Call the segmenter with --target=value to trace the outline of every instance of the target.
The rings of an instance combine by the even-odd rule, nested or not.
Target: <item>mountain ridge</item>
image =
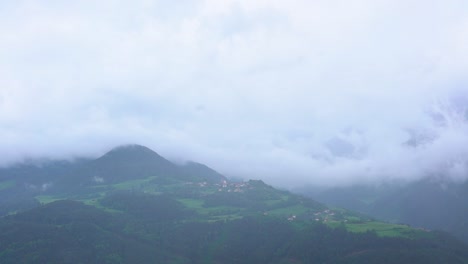
[[[381,220],[397,223],[405,223],[413,226],[430,229],[437,229],[446,231],[468,243],[468,210],[466,206],[468,199],[468,182],[460,183],[442,184],[438,181],[426,180],[422,180],[402,185],[370,186],[360,185],[345,187],[333,188],[322,190],[305,189],[299,192],[313,199],[332,205],[346,208],[366,214]]]

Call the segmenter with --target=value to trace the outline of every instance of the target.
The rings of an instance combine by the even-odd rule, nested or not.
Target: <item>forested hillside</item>
[[[411,228],[405,225],[380,222],[370,217],[344,209],[331,208],[305,197],[276,189],[260,180],[231,181],[213,170],[201,164],[175,165],[147,148],[134,145],[116,148],[98,159],[84,159],[73,162],[52,162],[23,164],[0,170],[2,207],[3,216],[0,220],[0,263],[294,263],[468,263],[468,249],[466,245],[446,234]]]

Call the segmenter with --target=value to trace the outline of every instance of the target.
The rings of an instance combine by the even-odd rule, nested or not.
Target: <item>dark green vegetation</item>
[[[370,215],[379,219],[396,223],[406,223],[416,227],[431,229],[439,229],[450,233],[468,243],[468,182],[462,183],[445,183],[433,180],[424,180],[412,183],[376,186],[355,186],[322,190],[309,190],[304,193],[315,199],[331,205],[343,207]]]
[[[7,263],[468,263],[468,251],[465,245],[445,234],[414,229],[407,226],[382,223],[365,216],[342,209],[330,209],[323,205],[307,198],[276,189],[260,181],[233,182],[205,166],[194,162],[180,167],[168,161],[149,149],[139,146],[127,146],[115,149],[97,160],[79,160],[75,162],[47,162],[38,164],[24,164],[11,168],[0,170],[0,209],[3,217],[0,221],[0,263]]]

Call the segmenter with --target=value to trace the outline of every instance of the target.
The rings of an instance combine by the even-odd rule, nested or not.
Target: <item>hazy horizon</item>
[[[149,147],[170,160],[191,160],[205,164],[227,176],[261,179],[278,186],[294,187],[306,184],[345,185],[359,182],[368,183],[398,180],[411,181],[427,177],[438,177],[457,182],[468,180],[468,8],[467,1],[367,1],[230,1],[92,1],[74,3],[21,1],[0,2],[0,136],[0,164],[4,166],[28,158],[51,158],[56,159],[85,156],[95,157],[118,145],[139,144]]]

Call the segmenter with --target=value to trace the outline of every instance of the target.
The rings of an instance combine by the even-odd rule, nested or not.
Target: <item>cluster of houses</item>
[[[309,217],[315,220],[316,221],[321,221],[324,223],[326,223],[334,218],[335,214],[336,213],[331,210],[327,209],[325,210],[320,212],[316,212],[308,216],[304,216],[306,217],[305,218],[309,218]],[[293,221],[297,219],[297,216],[295,215],[291,215],[286,219],[289,221]],[[265,216],[268,213],[264,213]],[[302,219],[303,217],[299,217]]]
[[[189,182],[185,184],[195,184],[199,186],[200,187],[209,187],[213,186],[216,187],[219,192],[225,191],[228,192],[244,192],[245,189],[249,186],[249,182],[229,182],[225,180],[222,181],[222,182],[211,185],[207,182],[206,181],[197,183]]]
[[[218,191],[221,192],[221,191],[234,192],[244,192],[245,187],[249,186],[248,185],[248,183],[243,182],[237,183],[239,182],[230,183],[225,180],[218,184],[214,184],[218,187]]]
[[[251,187],[248,182],[228,182],[226,179],[218,183],[212,184],[205,181],[204,182],[194,183],[191,182],[186,184],[196,184],[200,187],[216,187],[218,192],[243,192],[247,189]],[[335,212],[327,208],[326,210],[314,213],[308,216],[316,221],[321,221],[325,223],[333,219],[335,215]],[[287,221],[293,221],[299,218],[295,215],[291,215],[287,217]],[[266,211],[263,215],[269,215]]]
[[[315,221],[323,221],[325,223],[332,219],[334,215],[335,217],[335,213],[332,211],[328,209],[325,210],[321,212],[318,212],[314,213]]]

